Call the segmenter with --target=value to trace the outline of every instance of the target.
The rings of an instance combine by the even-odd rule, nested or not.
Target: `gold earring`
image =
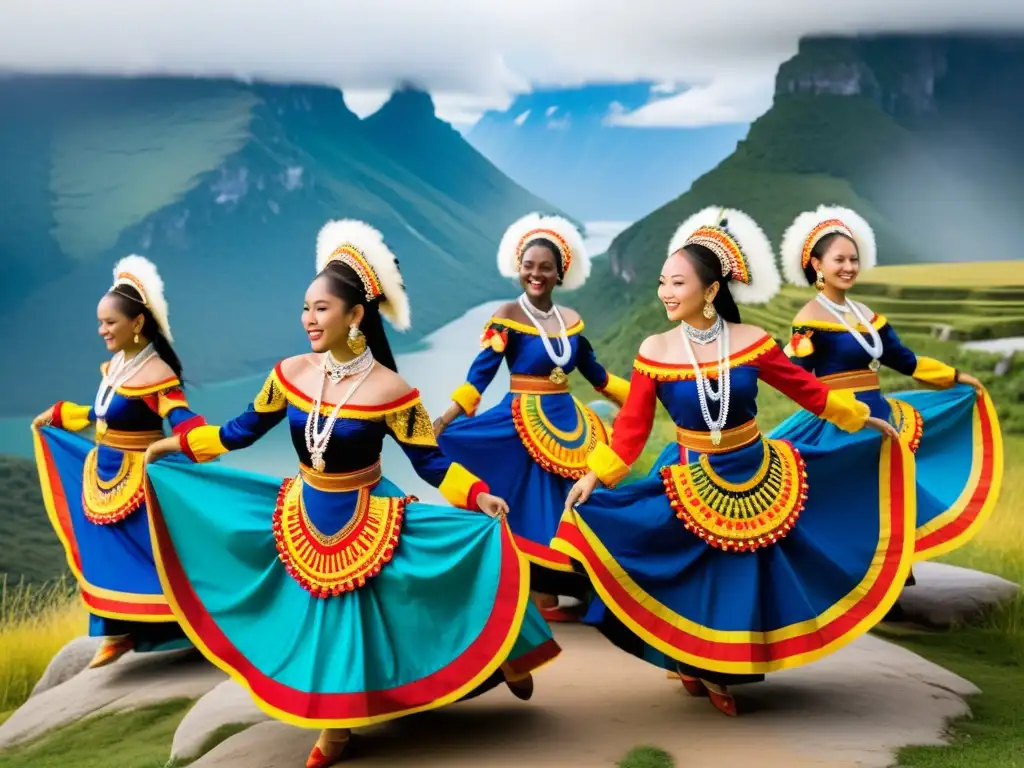
[[[712,302],[706,300],[703,310],[703,315],[706,319],[710,320],[714,319],[716,315],[716,311],[714,307]]]
[[[819,269],[816,274],[815,286],[818,291],[822,291],[825,286],[824,280],[824,276],[823,272]]]
[[[134,336],[134,344],[136,344],[136,346],[139,342],[139,335],[137,332]]]
[[[354,354],[359,355],[365,351],[366,347],[366,343],[365,336],[356,324],[351,324],[347,344],[349,348]]]

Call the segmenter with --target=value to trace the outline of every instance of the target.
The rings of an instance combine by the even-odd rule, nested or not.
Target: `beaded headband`
[[[756,221],[741,210],[717,206],[709,206],[692,215],[677,228],[669,243],[668,257],[689,245],[700,245],[710,250],[720,262],[722,277],[731,277],[728,289],[736,302],[742,304],[764,304],[780,290],[781,283],[771,243]]]
[[[723,219],[718,226],[703,226],[697,229],[686,241],[684,245],[696,244],[707,248],[716,255],[721,263],[723,277],[730,276],[734,280],[744,284],[749,284],[751,278],[749,269],[742,250],[739,244],[726,228],[726,223]]]
[[[856,241],[853,233],[849,227],[840,219],[833,218],[822,221],[813,228],[805,240],[801,255],[801,268],[806,268],[809,264],[813,249],[820,240],[827,235],[837,233],[842,234],[852,240]]]
[[[521,266],[522,258],[527,244],[533,240],[540,237],[552,241],[559,251],[559,256],[563,273],[568,273],[572,262],[572,249],[563,237],[552,229],[538,228],[526,232],[520,239],[516,247],[517,259],[517,269]]]
[[[356,273],[363,285],[365,298],[369,303],[382,295],[383,291],[380,280],[376,272],[360,251],[350,244],[343,244],[335,249],[326,263],[337,261],[347,265]]]
[[[149,310],[161,332],[169,343],[173,341],[169,323],[168,305],[164,295],[164,284],[155,265],[144,257],[133,254],[120,260],[115,266],[113,271],[114,279],[110,291],[133,301],[141,300],[142,304]],[[138,298],[118,289],[122,286],[131,286],[138,294]]]

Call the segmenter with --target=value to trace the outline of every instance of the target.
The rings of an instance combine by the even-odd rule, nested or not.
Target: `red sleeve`
[[[820,416],[825,412],[829,389],[812,374],[792,362],[776,344],[770,350],[758,358],[759,378],[816,416]]]
[[[631,465],[638,459],[644,448],[652,430],[657,402],[656,381],[643,373],[634,369],[631,376],[629,393],[613,424],[611,448],[626,465]]]

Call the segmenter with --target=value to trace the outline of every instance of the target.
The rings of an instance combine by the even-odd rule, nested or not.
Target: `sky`
[[[505,110],[516,96],[538,87],[564,87],[648,80],[658,83],[646,105],[609,113],[608,123],[641,127],[696,127],[753,120],[770,106],[776,66],[794,54],[800,35],[972,30],[984,32],[1024,30],[1024,2],[1009,0],[736,0],[666,2],[662,0],[520,0],[371,0],[136,0],[8,0],[0,4],[0,72],[196,75],[340,86],[350,107],[362,116],[374,112],[398,83],[409,82],[432,92],[440,117],[465,128],[488,109]]]

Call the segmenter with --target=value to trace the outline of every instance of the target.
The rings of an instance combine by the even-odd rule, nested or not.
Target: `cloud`
[[[548,107],[545,111],[545,116],[549,118],[553,116],[558,109],[558,105],[553,105]]]
[[[611,109],[604,120],[604,124],[631,127],[682,127],[693,128],[721,124],[750,122],[760,116],[771,106],[774,90],[775,72],[762,70],[746,73],[738,73],[714,78],[710,82],[693,85],[679,94],[659,97],[631,112],[624,111],[621,105]]]
[[[765,101],[764,78],[794,52],[801,34],[969,30],[1002,32],[1024,28],[1024,4],[998,0],[843,0],[779,0],[773,3],[731,0],[699,4],[636,0],[625,6],[615,0],[520,0],[515,3],[492,3],[475,0],[438,0],[432,3],[390,0],[359,3],[336,0],[303,0],[258,4],[236,0],[91,0],[40,0],[0,3],[0,71],[117,74],[175,74],[335,85],[370,105],[371,96],[410,79],[433,93],[441,117],[460,123],[474,120],[483,109],[506,109],[516,95],[538,87],[572,87],[591,82],[627,82],[645,80],[674,85],[677,93],[620,118],[636,125],[671,124],[669,115],[704,114],[704,121],[749,116]]]
[[[523,125],[529,116],[531,111],[529,108],[516,117],[514,120],[514,124],[517,126]]]

